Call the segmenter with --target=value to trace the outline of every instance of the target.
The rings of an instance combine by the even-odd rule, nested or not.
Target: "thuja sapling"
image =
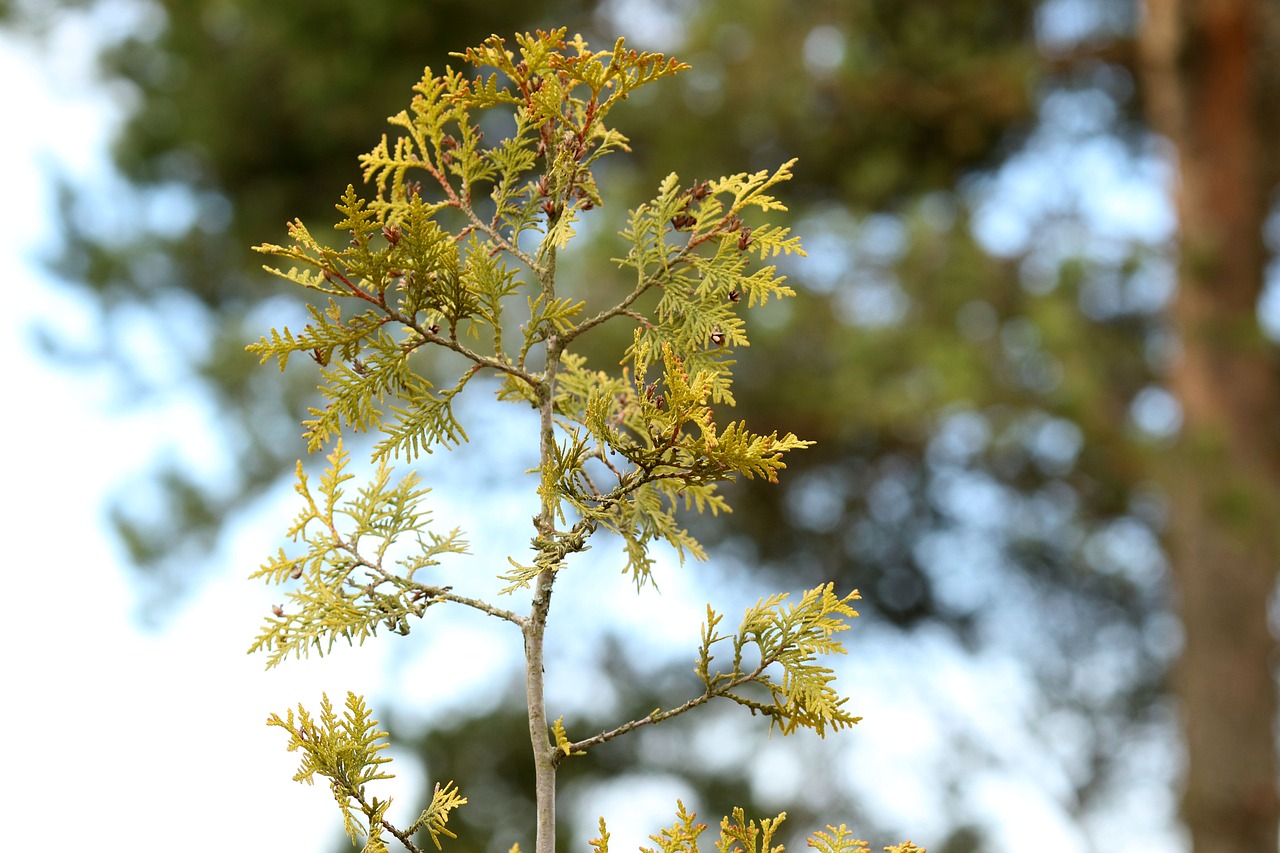
[[[408,108],[388,120],[398,133],[361,157],[365,179],[377,192],[367,200],[349,186],[337,206],[344,246],[332,249],[296,220],[287,226],[291,243],[257,248],[292,265],[273,272],[321,296],[301,331],[275,330],[248,347],[265,361],[303,354],[318,365],[324,402],[303,425],[309,453],[328,446],[328,467],[313,487],[299,461],[297,489],[304,506],[289,530],[296,552],[280,550],[253,575],[288,588],[250,649],[267,655],[267,666],[387,632],[403,634],[435,604],[471,607],[511,625],[523,638],[529,729],[535,768],[537,853],[555,853],[555,774],[560,764],[616,738],[722,697],[739,703],[786,734],[803,727],[822,735],[856,724],[818,656],[844,652],[835,635],[847,628],[858,593],[836,594],[830,584],[806,591],[796,603],[775,594],[750,607],[733,632],[709,606],[694,667],[704,690],[678,705],[576,740],[562,718],[550,719],[544,698],[544,635],[557,582],[571,583],[570,559],[603,530],[622,540],[624,565],[638,589],[651,581],[651,545],[662,539],[680,554],[705,559],[703,549],[677,519],[677,511],[728,510],[717,485],[741,476],[775,481],[786,454],[810,444],[793,435],[755,434],[741,420],[719,427],[712,407],[732,405],[732,352],[749,341],[742,311],[793,294],[775,268],[754,262],[803,250],[786,228],[748,218],[786,209],[770,192],[789,177],[791,166],[684,186],[674,173],[661,182],[656,197],[631,211],[620,234],[629,289],[570,297],[557,279],[557,256],[573,239],[579,216],[604,203],[592,168],[605,154],[628,150],[626,137],[606,124],[609,113],[634,90],[685,70],[675,59],[616,46],[598,52],[562,30],[516,36],[514,52],[497,36],[457,56],[482,72],[476,77],[427,69]],[[440,581],[440,559],[468,551],[460,531],[433,531],[416,474],[392,471],[426,452],[468,441],[453,401],[479,373],[498,377],[497,400],[537,410],[538,502],[528,555],[503,566],[501,604],[468,595]],[[363,697],[349,694],[340,710],[325,696],[316,715],[302,707],[269,718],[302,756],[297,781],[329,780],[351,839],[368,851],[386,850],[388,835],[415,853],[422,833],[439,849],[453,811],[467,802],[452,781],[436,785],[429,806],[413,822],[397,827],[369,784],[387,778],[386,740]],[[591,369],[577,347],[583,337],[605,323],[630,324],[634,332],[615,373]],[[756,823],[737,810],[721,823],[723,850],[768,851],[782,815]],[[343,431],[372,432],[372,480],[352,493]],[[663,853],[692,850],[703,827],[679,804],[676,824],[652,837]],[[424,376],[425,353],[450,350],[467,365],[453,385],[438,388]],[[842,826],[812,836],[810,844],[829,853],[867,849]],[[481,113],[506,110],[513,119],[511,136],[489,143],[479,128]],[[602,818],[596,853],[607,853],[609,836]]]

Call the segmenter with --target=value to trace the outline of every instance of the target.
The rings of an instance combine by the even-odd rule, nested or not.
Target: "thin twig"
[[[722,696],[728,696],[730,691],[744,684],[756,681],[772,660],[755,668],[751,673],[745,674],[715,689],[711,689],[673,709],[666,711],[658,710],[642,718],[634,720],[570,745],[570,753],[584,751],[596,745],[602,744],[641,727],[662,722]],[[563,752],[559,752],[560,759],[566,756]]]

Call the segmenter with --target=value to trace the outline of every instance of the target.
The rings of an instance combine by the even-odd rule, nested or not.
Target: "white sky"
[[[221,556],[227,564],[161,634],[140,630],[132,617],[137,601],[103,521],[103,495],[143,465],[151,448],[166,443],[191,417],[181,409],[110,414],[95,380],[43,363],[29,335],[34,320],[53,318],[75,330],[85,321],[67,293],[50,283],[35,262],[52,220],[47,176],[52,161],[89,180],[103,168],[112,115],[101,94],[90,87],[85,62],[51,62],[6,38],[0,41],[0,114],[8,117],[0,148],[8,179],[0,223],[0,262],[10,286],[0,343],[9,388],[6,436],[9,599],[0,672],[8,696],[0,715],[12,785],[0,802],[12,837],[19,825],[55,844],[71,835],[126,839],[138,850],[222,851],[249,844],[252,849],[326,850],[340,830],[332,800],[325,787],[308,788],[290,781],[297,760],[283,749],[284,733],[264,726],[266,715],[302,702],[314,708],[322,690],[339,702],[348,689],[377,696],[392,673],[400,683],[423,684],[432,649],[408,663],[392,662],[383,643],[267,672],[244,652],[271,597],[245,577],[276,544],[293,507],[282,502],[277,516],[240,529]],[[922,798],[912,768],[930,764],[929,753],[947,749],[923,713],[912,714],[895,701],[900,686],[875,660],[894,655],[900,667],[932,667],[959,712],[987,718],[998,729],[1000,712],[981,707],[992,690],[1017,705],[1017,674],[992,661],[984,671],[962,665],[927,638],[913,650],[882,649],[843,668],[858,687],[857,707],[868,719],[853,735],[879,745],[848,766],[850,775],[883,778],[877,804],[925,844],[936,804]],[[999,847],[1070,853],[1087,849],[1083,834],[1067,824],[1026,778],[976,778],[971,798],[975,808],[1009,812]],[[666,807],[635,807],[631,792],[608,790],[600,796],[619,852],[643,843],[642,818],[651,830],[671,822],[674,796]],[[627,612],[638,623],[659,613],[681,616],[663,639],[668,645],[696,635],[702,592],[682,593],[679,574],[665,574],[663,598],[648,597]],[[471,650],[466,671],[474,688],[503,658],[510,639],[467,622],[460,646]],[[1142,840],[1145,851],[1182,849],[1159,809],[1143,824],[1117,828],[1114,839]],[[567,625],[589,616],[588,608],[567,598],[558,601]],[[419,689],[408,696],[440,714],[450,700]],[[804,774],[782,758],[769,765],[769,773]],[[719,602],[732,615],[743,602]],[[397,795],[404,806],[414,799],[406,790]]]
[[[45,180],[51,159],[88,178],[101,166],[107,121],[104,103],[26,49],[7,38],[0,42],[0,113],[8,117],[0,146],[8,180],[0,230],[0,261],[10,284],[0,346],[10,388],[5,431],[10,588],[1,665],[7,698],[1,711],[11,785],[0,807],[11,830],[20,824],[50,843],[69,834],[134,840],[135,849],[172,849],[175,838],[195,852],[235,849],[251,838],[253,848],[318,850],[335,828],[329,795],[290,782],[296,763],[281,747],[280,733],[263,725],[268,712],[302,699],[312,704],[322,691],[373,690],[378,678],[353,656],[270,674],[244,654],[261,612],[262,599],[243,579],[247,570],[222,572],[185,615],[163,634],[142,633],[131,619],[137,603],[103,523],[102,495],[139,466],[173,423],[152,411],[109,417],[99,386],[42,362],[30,339],[32,321],[69,315],[73,329],[83,319],[66,294],[54,291],[35,262],[51,222],[51,196]]]

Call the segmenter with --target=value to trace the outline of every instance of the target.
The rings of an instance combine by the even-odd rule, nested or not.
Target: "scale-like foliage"
[[[290,656],[305,657],[313,650],[326,654],[339,639],[361,643],[382,625],[398,633],[409,633],[408,616],[419,616],[449,590],[419,582],[417,572],[438,564],[438,558],[447,553],[465,553],[467,545],[456,528],[443,535],[426,530],[430,516],[419,505],[427,490],[417,487],[417,477],[411,473],[392,486],[390,469],[383,463],[378,465],[373,480],[344,503],[344,485],[355,477],[346,471],[349,460],[340,440],[329,457],[330,466],[321,477],[317,496],[299,462],[297,491],[305,503],[289,531],[292,540],[305,543],[305,552],[291,557],[282,548],[252,576],[272,583],[299,582],[286,595],[289,604],[277,606],[249,651],[266,651],[270,667]],[[403,539],[412,540],[412,547],[392,563],[391,548]]]
[[[662,829],[658,834],[649,836],[659,847],[655,848],[641,848],[641,853],[693,853],[698,853],[698,838],[706,828],[705,824],[696,822],[696,814],[687,811],[682,801],[677,800],[677,821],[668,829]]]
[[[771,819],[748,820],[742,808],[734,808],[732,816],[723,817],[720,826],[720,838],[714,843],[718,853],[784,853],[786,846],[774,843],[774,837],[786,817],[785,811]],[[650,837],[657,846],[653,848],[641,847],[641,853],[699,853],[698,839],[706,829],[706,824],[697,822],[696,814],[689,812],[681,801],[677,801],[677,815],[674,825]],[[828,826],[826,831],[815,832],[807,841],[808,846],[822,853],[869,853],[869,844],[852,836],[844,824],[838,827]],[[599,824],[599,835],[590,842],[596,853],[609,853],[609,835],[605,820],[601,818]],[[907,842],[903,844],[884,848],[887,853],[927,853],[924,849]]]
[[[692,371],[709,371],[713,378],[712,402],[732,402],[731,386],[732,348],[748,345],[745,325],[736,311],[744,296],[748,307],[765,304],[769,298],[795,295],[772,265],[748,273],[748,254],[755,253],[762,259],[782,253],[803,253],[799,239],[789,234],[789,230],[764,224],[751,227],[741,217],[750,207],[765,211],[787,209],[773,196],[764,192],[791,178],[792,160],[772,172],[743,173],[681,189],[677,175],[669,175],[662,184],[657,198],[631,212],[623,237],[632,245],[628,254],[616,262],[635,271],[639,290],[660,284],[661,294],[653,322],[644,325],[641,340],[652,354],[668,343]],[[636,358],[638,347],[628,354]]]
[[[339,716],[326,694],[322,694],[320,713],[317,720],[299,703],[296,716],[290,709],[283,718],[273,713],[267,724],[286,730],[290,736],[288,750],[302,752],[302,760],[294,780],[312,785],[317,774],[329,780],[334,795],[342,811],[345,831],[355,844],[362,835],[366,840],[362,853],[385,851],[384,830],[400,837],[408,837],[425,828],[439,850],[439,836],[457,837],[446,827],[451,812],[467,802],[451,783],[436,786],[429,806],[409,828],[402,832],[390,826],[385,817],[392,799],[381,800],[368,794],[366,786],[374,781],[390,779],[394,776],[381,770],[391,759],[379,753],[389,745],[362,697],[348,692],[344,712]]]
[[[290,734],[289,751],[302,751],[302,760],[294,780],[312,785],[317,774],[328,779],[343,814],[345,830],[354,843],[362,836],[367,836],[366,851],[385,850],[385,844],[381,841],[383,819],[391,801],[367,796],[366,787],[370,782],[393,778],[392,774],[382,772],[379,768],[391,759],[378,754],[390,744],[380,741],[387,733],[379,730],[362,698],[348,692],[345,712],[339,717],[327,695],[322,696],[319,719],[315,718],[300,704],[296,718],[291,709],[283,719],[272,713],[267,724],[285,729]],[[365,816],[364,824],[356,816],[357,811]]]
[[[444,785],[437,783],[434,788],[431,802],[418,819],[404,833],[410,836],[422,829],[426,830],[437,850],[441,850],[440,836],[456,838],[456,834],[447,828],[448,819],[453,811],[468,802],[466,798],[461,796],[451,781]]]
[[[559,30],[516,37],[514,52],[497,36],[456,56],[478,69],[478,76],[426,71],[408,108],[389,119],[396,138],[384,136],[361,161],[373,199],[349,186],[337,205],[340,247],[329,246],[298,220],[287,226],[291,244],[257,247],[290,265],[272,272],[322,296],[302,331],[273,330],[248,349],[285,367],[291,355],[304,354],[318,364],[324,401],[303,424],[309,452],[332,445],[328,466],[314,492],[299,462],[297,490],[305,503],[289,532],[301,551],[274,555],[254,575],[288,588],[250,650],[266,652],[269,665],[367,639],[381,626],[402,634],[435,603],[462,604],[519,626],[524,639],[539,809],[538,853],[554,849],[551,802],[556,765],[620,735],[724,696],[768,717],[785,735],[801,726],[822,734],[854,724],[818,655],[844,652],[834,637],[857,613],[827,586],[808,591],[796,606],[775,595],[749,609],[736,635],[718,635],[719,615],[709,608],[697,670],[707,689],[683,704],[575,743],[561,718],[549,723],[543,692],[542,638],[557,576],[600,530],[609,531],[623,542],[624,568],[638,587],[653,581],[655,541],[702,560],[706,553],[678,518],[681,512],[729,511],[718,484],[741,476],[775,482],[788,453],[810,445],[794,435],[756,434],[739,420],[720,427],[717,407],[732,405],[733,352],[749,343],[746,310],[793,293],[767,259],[803,251],[786,229],[755,218],[785,209],[773,189],[791,177],[791,165],[682,186],[674,174],[663,181],[655,198],[630,211],[620,265],[635,272],[629,292],[591,288],[572,298],[557,290],[557,256],[572,243],[577,222],[605,201],[593,167],[603,155],[627,149],[627,139],[604,120],[635,89],[684,70],[675,60],[626,48],[592,52],[582,39]],[[442,555],[467,550],[458,532],[432,533],[413,472],[393,483],[390,464],[469,440],[452,404],[481,372],[500,377],[497,400],[537,409],[539,507],[526,559],[509,556],[505,593],[532,586],[530,611],[520,615],[424,578]],[[383,778],[380,736],[361,698],[351,696],[340,719],[325,698],[318,722],[301,709],[270,722],[291,732],[290,748],[305,752],[298,779],[330,778],[350,837],[365,836],[367,851],[385,850],[384,829],[415,853],[412,835],[425,829],[438,848],[450,813],[465,802],[451,786],[437,786],[431,807],[403,831],[386,819],[389,800],[366,799],[365,784]],[[615,373],[591,369],[576,348],[580,338],[604,323],[631,324],[634,336]],[[723,823],[719,853],[780,853],[771,838],[781,818],[747,823],[740,811]],[[344,432],[372,432],[373,479],[349,498]],[[695,849],[700,826],[681,808],[676,826],[654,837],[664,853]],[[508,111],[511,135],[491,143],[480,130],[485,110]],[[732,667],[713,671],[711,647],[722,642],[732,649]],[[434,354],[465,365],[452,383],[436,376],[443,366]],[[817,837],[835,853],[847,848],[839,835]],[[602,820],[596,853],[607,853],[608,835]]]
[[[701,650],[696,670],[710,694],[724,696],[768,717],[785,735],[800,727],[809,728],[824,737],[828,726],[835,732],[862,720],[843,709],[847,700],[834,690],[834,671],[816,663],[817,655],[844,654],[843,644],[832,636],[849,628],[847,620],[858,615],[849,603],[861,597],[855,590],[842,598],[834,594],[831,583],[806,591],[798,604],[783,606],[788,596],[779,592],[747,609],[735,636],[717,633],[723,617],[709,607],[707,619],[703,626]],[[727,671],[713,668],[712,646],[727,641],[732,651],[731,666]],[[747,697],[739,688],[749,684],[766,689],[769,702]]]
[[[744,811],[740,808],[734,808],[732,818],[726,816],[721,823],[721,837],[715,846],[720,853],[781,853],[784,849],[783,845],[773,845],[773,836],[786,817],[785,811],[773,819],[763,818],[758,823],[746,819]]]
[[[865,841],[856,838],[844,823],[837,827],[828,825],[826,831],[817,831],[807,841],[808,846],[822,853],[869,853],[870,845]],[[927,852],[908,841],[902,844],[885,847],[886,853],[925,853]]]

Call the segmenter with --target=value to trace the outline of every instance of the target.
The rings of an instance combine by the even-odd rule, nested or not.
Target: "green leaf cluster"
[[[556,499],[572,507],[579,518],[571,537],[605,528],[623,539],[627,561],[624,569],[639,587],[652,580],[649,543],[663,539],[683,558],[686,553],[705,560],[703,548],[677,521],[677,511],[692,509],[716,513],[729,510],[716,484],[739,475],[776,481],[777,472],[785,467],[783,454],[810,445],[792,434],[755,435],[740,420],[718,429],[711,403],[715,398],[718,373],[706,368],[691,376],[672,342],[662,342],[662,376],[649,382],[651,347],[638,329],[630,352],[633,368],[617,376],[587,369],[583,359],[565,356],[554,410],[567,439],[555,446],[552,491]],[[542,566],[522,567],[507,576],[516,583],[527,583]]]
[[[731,816],[721,818],[720,835],[714,846],[718,853],[784,853],[786,846],[774,843],[774,837],[786,817],[785,811],[770,819],[748,820],[742,808],[735,808]],[[698,853],[700,837],[707,827],[696,820],[696,814],[689,812],[681,801],[677,801],[677,817],[673,825],[650,837],[657,847],[641,847],[641,853]],[[837,826],[827,825],[827,831],[816,831],[807,841],[808,846],[822,853],[869,853],[869,843],[854,837],[845,824]],[[605,820],[600,818],[599,835],[590,842],[596,853],[609,853],[609,836]],[[887,853],[927,853],[924,849],[909,842],[884,848]]]
[[[296,490],[305,503],[289,530],[289,537],[306,545],[304,552],[291,556],[282,548],[252,576],[276,584],[297,581],[286,594],[289,605],[276,607],[249,651],[267,653],[269,668],[289,656],[306,657],[313,650],[326,654],[340,638],[353,645],[375,634],[380,625],[403,635],[409,632],[408,616],[422,616],[426,608],[449,594],[449,589],[422,583],[416,577],[421,570],[438,565],[440,555],[466,552],[467,545],[456,528],[443,535],[427,530],[429,515],[419,504],[429,490],[417,487],[417,477],[411,472],[392,485],[391,472],[385,462],[378,464],[373,480],[344,502],[345,487],[355,476],[346,471],[349,459],[340,440],[329,455],[330,467],[324,472],[314,493],[299,462]],[[396,559],[392,546],[407,540],[412,547]]]
[[[803,254],[798,237],[790,236],[788,228],[761,224],[752,229],[741,217],[753,206],[763,212],[786,210],[786,206],[765,191],[791,178],[792,159],[773,172],[743,173],[682,189],[674,173],[662,182],[658,197],[632,211],[622,235],[631,248],[626,256],[615,261],[635,274],[638,289],[647,289],[651,282],[661,285],[661,295],[656,308],[656,323],[645,324],[641,341],[657,354],[668,343],[688,359],[690,370],[708,370],[714,377],[712,402],[732,402],[730,369],[732,348],[748,345],[745,322],[735,309],[745,297],[747,307],[765,304],[771,298],[795,295],[772,265],[749,271],[749,258],[752,253],[763,259],[781,254]]]
[[[323,695],[318,719],[299,704],[296,715],[290,709],[284,718],[272,713],[267,724],[284,729],[290,734],[289,751],[302,752],[302,760],[294,780],[313,785],[317,774],[327,779],[343,814],[344,828],[353,843],[365,837],[362,853],[381,853],[388,850],[383,836],[386,830],[404,842],[420,830],[426,830],[438,850],[440,836],[457,837],[446,827],[450,814],[467,801],[452,784],[436,785],[430,806],[404,831],[392,827],[385,816],[393,800],[371,796],[366,790],[370,782],[395,778],[379,769],[391,760],[379,753],[389,746],[362,697],[348,693],[343,713],[339,717],[327,695]]]
[[[685,69],[674,60],[625,48],[596,52],[561,30],[518,36],[514,52],[496,36],[458,56],[482,73],[426,72],[408,108],[389,119],[398,132],[361,158],[373,199],[348,188],[337,205],[338,248],[317,239],[300,220],[289,224],[290,245],[257,247],[289,265],[275,273],[318,296],[301,331],[275,329],[247,348],[284,369],[294,354],[317,363],[324,402],[303,424],[309,451],[329,446],[328,465],[314,490],[299,461],[297,490],[304,504],[288,533],[300,549],[280,550],[253,575],[288,589],[250,649],[266,653],[269,665],[365,640],[382,627],[401,634],[434,603],[461,604],[514,624],[522,631],[539,804],[539,851],[552,849],[554,772],[561,762],[642,726],[655,724],[723,696],[769,718],[785,735],[804,727],[820,735],[856,724],[818,656],[845,652],[833,635],[847,629],[857,592],[837,597],[830,584],[806,591],[796,605],[775,594],[748,609],[736,634],[720,634],[721,617],[709,607],[696,670],[706,689],[683,704],[574,742],[560,717],[549,723],[543,691],[542,638],[558,573],[603,529],[623,542],[624,568],[638,588],[653,581],[651,547],[658,540],[702,560],[705,551],[679,520],[680,512],[730,511],[718,485],[741,476],[775,483],[789,453],[811,444],[791,434],[755,433],[742,420],[722,422],[720,407],[732,406],[732,353],[749,342],[745,310],[794,294],[767,259],[803,250],[788,230],[753,218],[786,209],[771,192],[790,177],[792,165],[683,186],[674,174],[663,181],[655,198],[629,212],[619,265],[635,274],[629,289],[590,288],[567,297],[557,279],[557,262],[581,216],[605,202],[593,170],[602,155],[627,148],[627,139],[604,122],[612,108],[637,88]],[[534,587],[527,615],[457,593],[430,577],[442,555],[467,551],[459,530],[433,533],[416,474],[393,478],[392,463],[468,440],[452,403],[480,373],[497,377],[497,399],[538,411],[538,499],[528,558],[508,557],[505,592]],[[366,850],[384,850],[383,829],[415,852],[411,835],[425,828],[438,848],[449,813],[465,802],[451,786],[437,787],[431,808],[403,831],[386,819],[389,802],[366,797],[365,784],[383,778],[380,733],[360,697],[350,696],[341,718],[324,698],[318,720],[302,709],[271,719],[305,755],[296,779],[311,782],[317,773],[330,779],[352,841],[363,835]],[[630,324],[633,336],[614,373],[591,367],[577,345],[581,338],[605,323]],[[721,853],[779,853],[771,838],[780,819],[746,823],[740,811],[722,824]],[[353,493],[344,436],[348,432],[371,432],[372,479]],[[657,839],[664,853],[695,848],[698,830],[681,806],[681,822]],[[481,129],[488,109],[508,113],[513,131],[503,140],[487,142]],[[731,666],[716,670],[712,648],[725,644]],[[462,361],[457,378],[437,386],[437,373]],[[604,823],[597,853],[607,853]]]
[[[818,655],[843,654],[846,649],[832,636],[850,628],[845,620],[858,615],[850,603],[861,597],[856,590],[841,598],[833,593],[831,583],[806,591],[798,604],[784,606],[787,594],[774,594],[748,608],[734,636],[717,632],[723,617],[708,606],[708,615],[702,631],[702,644],[696,670],[708,693],[727,697],[770,719],[786,735],[803,726],[824,737],[828,726],[836,732],[861,720],[843,709],[847,699],[834,691],[834,671],[815,662]],[[731,667],[726,671],[713,668],[712,647],[725,642],[731,649]],[[755,700],[739,691],[743,685],[754,685],[767,691],[768,701]]]
[[[677,509],[727,509],[715,485],[740,475],[775,479],[785,453],[808,445],[794,436],[756,435],[739,422],[717,429],[711,406],[731,403],[732,352],[749,343],[742,310],[793,293],[771,265],[752,270],[752,258],[802,251],[797,238],[766,222],[749,227],[741,217],[751,208],[763,213],[785,209],[770,190],[790,177],[791,162],[770,173],[740,174],[682,188],[674,174],[664,181],[656,198],[633,211],[621,237],[630,246],[619,263],[637,275],[631,293],[588,293],[603,306],[591,314],[588,301],[556,294],[555,256],[572,235],[571,221],[603,201],[591,168],[602,155],[626,148],[626,138],[603,122],[614,105],[638,87],[683,70],[682,63],[616,46],[599,53],[558,31],[517,37],[518,53],[495,37],[459,56],[493,72],[472,79],[450,69],[437,78],[428,68],[409,108],[390,119],[403,135],[381,141],[362,161],[378,196],[367,201],[349,186],[337,206],[345,247],[325,246],[300,220],[289,224],[292,245],[258,247],[291,265],[270,271],[325,297],[301,331],[273,330],[248,349],[284,367],[294,354],[305,354],[319,364],[325,403],[304,423],[309,450],[318,450],[346,430],[379,432],[372,456],[380,464],[468,440],[452,404],[474,376],[490,371],[503,377],[498,398],[537,406],[549,399],[559,437],[542,471],[540,493],[560,518],[575,514],[568,529],[539,531],[531,564],[511,558],[510,590],[525,586],[543,569],[559,567],[600,526],[623,539],[628,571],[639,586],[651,580],[650,544],[657,539],[704,559],[701,547],[676,519]],[[621,376],[589,370],[570,345],[582,335],[612,319],[635,323],[636,338]],[[422,352],[450,350],[470,364],[444,388],[433,385]],[[515,132],[493,145],[485,143],[477,114],[492,107],[510,109]],[[649,369],[659,359],[663,376],[648,381]],[[650,291],[657,294],[646,312],[637,306]],[[521,333],[518,346],[506,343],[513,326]],[[538,249],[527,247],[528,232],[536,232]]]

